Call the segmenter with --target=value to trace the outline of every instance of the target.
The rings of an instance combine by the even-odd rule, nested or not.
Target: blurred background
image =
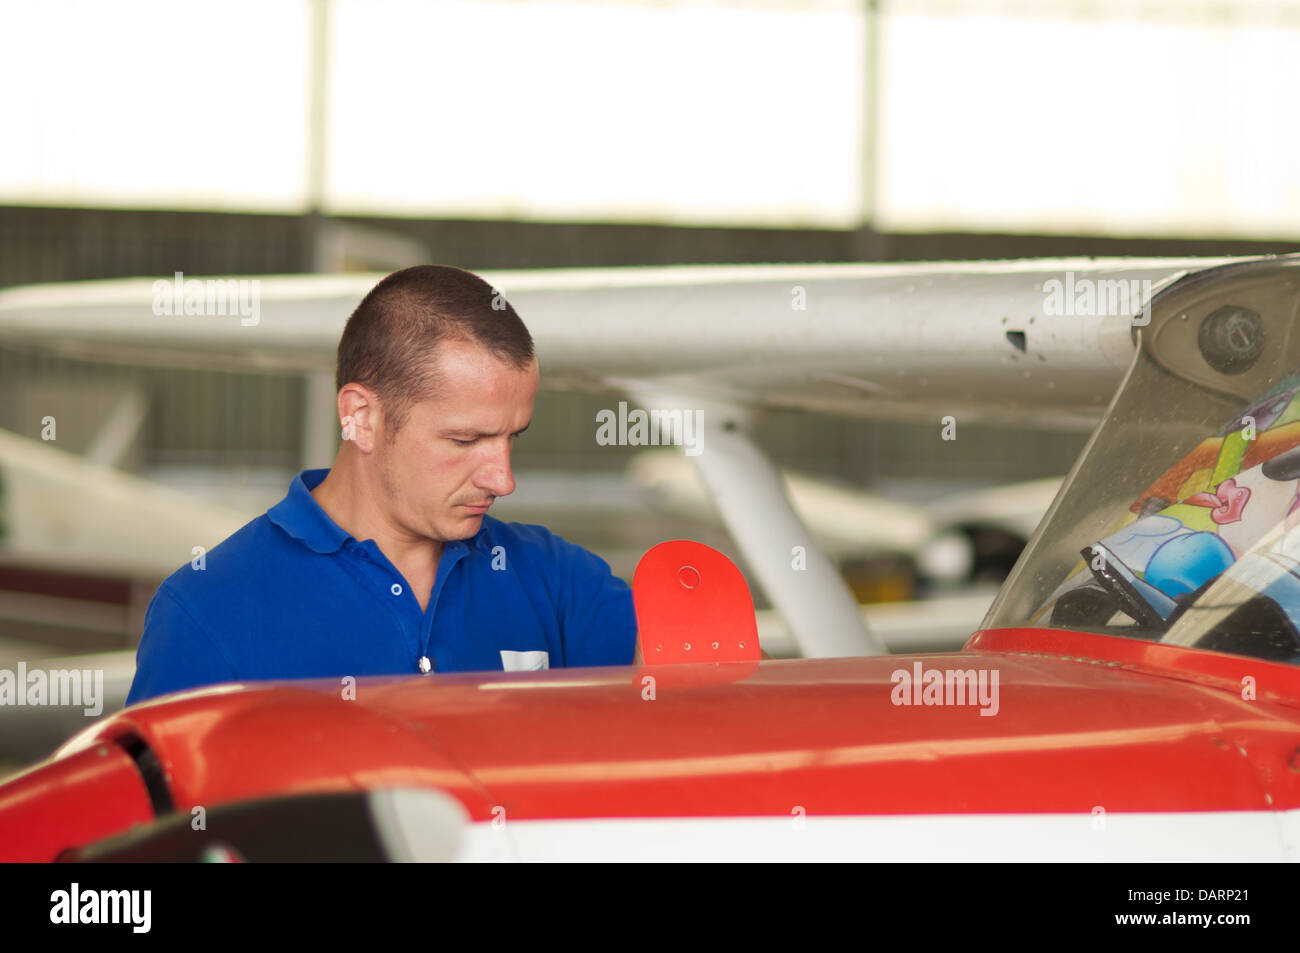
[[[493,0],[226,0],[0,3],[0,287],[107,279],[383,272],[427,261],[481,270],[723,263],[921,261],[1059,256],[1246,255],[1300,251],[1300,119],[1300,1],[1194,0],[804,0],[497,2]],[[152,544],[150,512],[189,514],[218,539],[279,500],[295,472],[333,458],[307,408],[331,402],[329,378],[267,370],[145,365],[60,352],[56,326],[46,348],[0,337],[0,664],[94,653],[125,681],[146,605],[160,579],[189,559],[189,549]],[[983,426],[953,447],[935,443],[931,425],[864,421],[790,412],[767,414],[756,433],[761,446],[805,488],[806,506],[927,514],[939,544],[843,547],[835,555],[860,602],[887,605],[877,622],[893,649],[941,648],[969,634],[1088,432]],[[595,445],[591,420],[618,395],[545,391],[515,458],[519,487],[493,514],[542,523],[600,553],[626,579],[649,544],[677,536],[735,551],[700,490],[661,453]],[[85,718],[0,710],[0,772],[41,756]],[[80,486],[101,485],[105,468],[119,474],[117,506],[144,556],[123,554],[121,527],[75,544]],[[898,606],[947,597],[955,610],[914,639]],[[47,416],[57,420],[57,441],[41,440]]]

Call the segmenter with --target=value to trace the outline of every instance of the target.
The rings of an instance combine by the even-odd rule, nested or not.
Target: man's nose
[[[479,471],[476,486],[494,497],[502,497],[511,494],[515,488],[510,459],[510,447],[508,443],[502,450],[496,452],[493,459]]]

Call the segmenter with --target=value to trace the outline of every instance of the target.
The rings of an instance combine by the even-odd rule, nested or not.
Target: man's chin
[[[483,518],[487,512],[478,512],[464,511],[455,517],[453,525],[449,527],[449,533],[446,538],[450,540],[467,539],[477,534],[481,527]]]

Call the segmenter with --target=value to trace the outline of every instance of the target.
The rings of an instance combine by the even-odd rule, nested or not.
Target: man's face
[[[510,494],[515,488],[510,459],[513,442],[531,421],[539,377],[536,361],[521,371],[475,344],[451,340],[440,347],[438,358],[438,396],[413,405],[401,429],[376,445],[389,515],[398,528],[414,536],[443,541],[469,538],[478,532],[487,509],[496,498]]]

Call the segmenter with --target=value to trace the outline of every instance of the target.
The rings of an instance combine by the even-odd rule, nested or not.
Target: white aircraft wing
[[[1187,273],[1233,259],[1061,259],[973,263],[754,265],[483,272],[510,300],[535,336],[547,386],[612,387],[633,379],[750,406],[790,407],[860,416],[930,419],[935,411],[1088,425],[1100,415],[1132,353],[1132,313],[1052,315],[1052,282],[1069,283],[1055,303],[1074,311],[1074,295],[1063,295],[1086,282],[1125,282],[1125,302],[1131,289],[1143,294]],[[227,314],[159,314],[160,294],[182,303],[189,286],[174,279],[132,279],[21,287],[0,292],[0,339],[86,359],[154,365],[329,370],[346,318],[381,274],[211,279],[219,283],[257,281],[256,287],[226,289],[195,285],[194,308],[204,310],[208,289]],[[256,306],[241,316],[237,302]]]

